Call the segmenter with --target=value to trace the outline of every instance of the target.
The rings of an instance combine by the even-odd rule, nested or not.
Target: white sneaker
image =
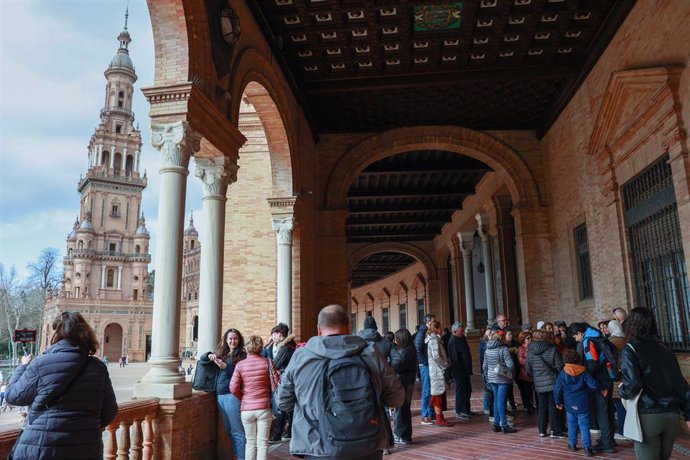
[[[629,441],[630,439],[625,436],[618,433],[615,433],[614,435],[614,439],[617,440],[625,441]]]
[[[510,421],[514,421],[514,416],[508,415],[507,416],[507,420]]]
[[[489,417],[489,422],[493,423],[494,421],[494,417]]]
[[[600,434],[600,430],[590,429],[590,434],[596,435]]]

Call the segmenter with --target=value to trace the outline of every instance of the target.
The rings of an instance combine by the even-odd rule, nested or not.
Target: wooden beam
[[[461,209],[460,204],[456,207],[452,207],[446,204],[430,205],[426,206],[418,204],[412,204],[408,205],[380,206],[373,206],[369,207],[365,206],[354,206],[349,209],[349,215],[358,215],[379,214],[386,215],[390,214],[409,213],[421,212],[430,213],[453,212]]]
[[[579,69],[575,66],[540,66],[528,68],[510,68],[483,70],[470,70],[439,72],[400,74],[394,74],[382,76],[346,78],[340,79],[317,80],[305,82],[302,87],[308,97],[324,94],[330,94],[398,88],[429,87],[434,86],[457,86],[469,83],[484,83],[529,80],[561,80],[575,77]]]
[[[395,226],[408,226],[435,225],[442,226],[449,222],[450,222],[450,218],[449,220],[439,221],[426,221],[422,220],[414,221],[409,220],[405,221],[397,222],[391,222],[379,221],[367,222],[347,223],[346,226],[347,228],[368,227],[374,226],[378,227]]]

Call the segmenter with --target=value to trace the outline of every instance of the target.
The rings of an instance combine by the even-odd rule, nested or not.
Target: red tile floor
[[[523,459],[585,459],[583,451],[571,452],[567,449],[568,439],[553,440],[549,438],[539,438],[536,426],[536,415],[528,416],[526,412],[519,410],[515,416],[514,427],[520,432],[513,434],[493,433],[487,415],[478,416],[466,421],[460,421],[454,418],[454,402],[450,397],[455,392],[452,388],[449,393],[449,410],[444,413],[447,419],[455,422],[454,427],[446,428],[420,425],[419,412],[419,394],[416,393],[413,403],[413,446],[394,446],[390,455],[384,456],[384,460],[400,460],[407,459],[422,460],[426,459],[451,460],[484,460],[495,459],[500,460]],[[615,454],[602,454],[596,457],[600,459],[635,459],[632,441],[618,441],[618,446]],[[480,376],[474,376],[473,381],[472,410],[482,414],[482,395],[483,387]],[[678,437],[672,459],[690,459],[690,437]],[[289,453],[289,442],[271,446],[269,459],[287,459],[294,458]],[[516,402],[521,409],[519,395],[516,388]]]

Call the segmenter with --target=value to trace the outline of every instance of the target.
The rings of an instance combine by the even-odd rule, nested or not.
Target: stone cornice
[[[292,216],[294,213],[294,209],[297,199],[296,195],[291,197],[282,197],[268,198],[267,200],[269,204],[270,210],[273,217],[276,218]]]

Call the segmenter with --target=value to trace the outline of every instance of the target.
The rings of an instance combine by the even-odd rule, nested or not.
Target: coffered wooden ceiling
[[[251,0],[250,5],[318,132],[367,132],[414,125],[450,124],[479,129],[528,129],[543,134],[563,108],[599,57],[636,0],[468,0],[455,2],[354,0]]]
[[[416,241],[433,239],[450,220],[453,213],[461,208],[462,200],[473,193],[478,182],[490,168],[483,163],[466,156],[444,151],[415,151],[389,157],[374,163],[362,171],[351,185],[347,197],[348,202],[347,237],[350,242]]]
[[[393,252],[380,252],[366,257],[358,262],[351,275],[351,288],[357,288],[386,277],[403,269],[417,262],[415,258],[405,254]]]

